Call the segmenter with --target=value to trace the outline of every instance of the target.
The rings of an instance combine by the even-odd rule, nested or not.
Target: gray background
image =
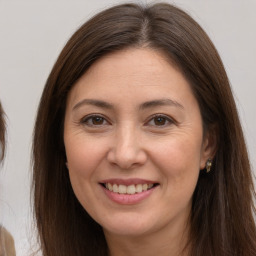
[[[33,227],[31,219],[30,196],[30,161],[31,141],[36,110],[45,81],[60,51],[68,39],[77,28],[90,17],[99,11],[116,3],[121,3],[126,1],[95,0],[91,1],[65,0],[15,0],[0,0],[0,97],[8,118],[8,153],[0,173],[0,220],[13,234],[16,243],[17,255],[27,255],[33,240]],[[256,163],[256,81],[256,0],[178,0],[176,1],[166,1],[177,5],[190,13],[208,33],[220,53],[230,79],[246,137],[251,160],[255,173]]]

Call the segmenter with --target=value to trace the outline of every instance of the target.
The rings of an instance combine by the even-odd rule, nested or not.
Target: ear
[[[206,163],[208,159],[213,159],[216,153],[217,149],[217,126],[215,125],[205,131],[204,136],[201,151],[200,169],[202,170],[203,169],[206,167]]]

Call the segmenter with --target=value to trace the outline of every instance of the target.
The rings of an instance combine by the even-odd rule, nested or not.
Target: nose
[[[107,156],[107,160],[112,164],[117,166],[123,170],[127,170],[143,165],[147,159],[147,155],[145,150],[143,147],[139,132],[135,129],[131,127],[126,126],[121,128],[116,132],[115,137],[112,144]]]

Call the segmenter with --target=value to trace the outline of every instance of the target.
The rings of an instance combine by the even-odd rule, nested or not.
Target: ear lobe
[[[205,132],[202,145],[201,154],[200,169],[204,169],[206,166],[207,161],[210,159],[214,159],[215,154],[216,154],[218,142],[217,144],[217,127],[214,125]]]

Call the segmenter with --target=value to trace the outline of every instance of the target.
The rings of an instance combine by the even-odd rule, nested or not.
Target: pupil
[[[165,123],[165,118],[161,117],[156,117],[155,120],[155,124],[158,125],[164,125]]]
[[[94,124],[98,125],[103,123],[103,118],[99,117],[94,117],[93,120],[93,124]]]

